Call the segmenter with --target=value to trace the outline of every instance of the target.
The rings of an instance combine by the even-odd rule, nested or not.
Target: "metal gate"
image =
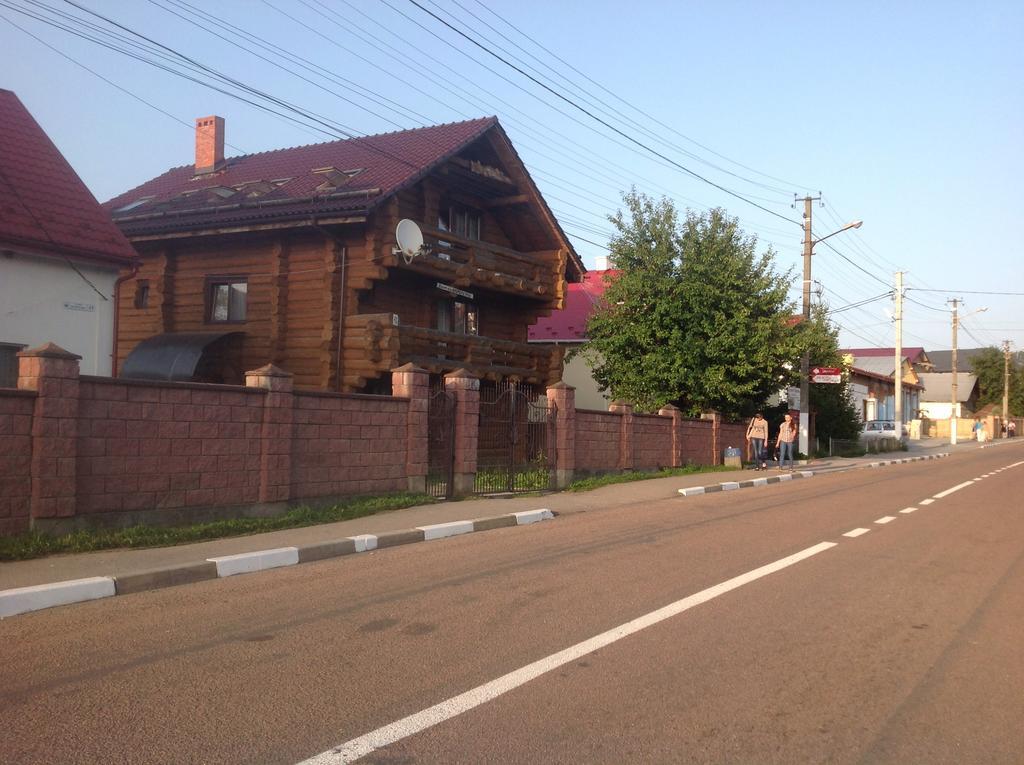
[[[474,491],[479,494],[525,492],[547,490],[554,487],[553,472],[555,413],[542,391],[512,383],[481,387],[477,461]]]
[[[433,390],[428,400],[428,470],[426,484],[426,490],[429,495],[450,500],[454,494],[455,394],[446,391],[442,384]]]

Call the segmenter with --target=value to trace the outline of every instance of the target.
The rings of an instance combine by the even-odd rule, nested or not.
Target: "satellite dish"
[[[415,257],[420,254],[424,244],[424,240],[422,232],[418,225],[412,220],[408,219],[402,219],[398,224],[396,228],[396,238],[399,250],[402,254],[407,264],[412,262]]]

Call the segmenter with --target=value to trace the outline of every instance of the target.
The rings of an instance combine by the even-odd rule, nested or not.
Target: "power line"
[[[791,188],[812,188],[806,184],[795,183],[764,173],[730,158],[718,152],[682,133],[672,126],[661,121],[649,113],[627,101],[606,87],[600,84],[557,54],[546,47],[479,0],[473,0],[480,6],[534,45],[600,89],[639,114],[683,139],[716,156],[748,171],[782,184]]]
[[[914,288],[908,288],[906,289],[922,292],[928,292],[952,294],[970,294],[996,296],[1024,296],[1024,292],[998,291],[965,290],[959,289],[936,289]]]
[[[795,225],[799,223],[711,180],[668,157],[641,141],[621,130],[548,85],[539,80],[481,43],[435,14],[415,0],[409,0],[409,2],[477,47],[584,114],[626,140],[640,147],[649,153],[667,162],[691,176],[763,211]],[[386,0],[381,0],[386,4],[390,6]]]

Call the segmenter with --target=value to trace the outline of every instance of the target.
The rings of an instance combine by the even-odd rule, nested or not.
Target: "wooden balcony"
[[[390,314],[348,316],[343,346],[344,360],[344,382],[347,389],[358,390],[369,380],[378,377],[403,364],[412,363],[432,373],[441,374],[463,367],[481,379],[496,380],[511,378],[535,384],[550,384],[561,378],[562,352],[557,348],[440,331],[426,328],[394,324]]]
[[[407,269],[449,282],[458,287],[480,287],[546,301],[560,301],[563,290],[562,282],[566,253],[559,251],[548,251],[525,253],[490,243],[470,239],[436,229],[421,227],[427,251],[407,263],[398,255],[397,263]]]

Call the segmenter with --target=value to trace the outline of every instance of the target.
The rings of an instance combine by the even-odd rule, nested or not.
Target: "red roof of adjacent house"
[[[600,271],[589,271],[583,275],[583,281],[576,283],[568,283],[564,308],[545,317],[529,328],[529,340],[534,342],[555,341],[581,342],[586,340],[586,329],[588,320],[599,304],[610,280],[621,272],[613,269]]]
[[[174,229],[293,216],[315,216],[327,213],[364,214],[398,190],[415,182],[440,162],[447,159],[498,124],[496,117],[490,117],[455,123],[276,150],[228,158],[222,170],[197,176],[193,164],[177,167],[105,203],[122,229],[130,235],[152,230],[167,231]],[[313,171],[331,168],[346,174],[359,171],[337,188],[323,188],[329,177]]]
[[[130,244],[47,135],[12,91],[0,89],[0,245],[45,254],[51,253],[123,264],[137,258]]]

